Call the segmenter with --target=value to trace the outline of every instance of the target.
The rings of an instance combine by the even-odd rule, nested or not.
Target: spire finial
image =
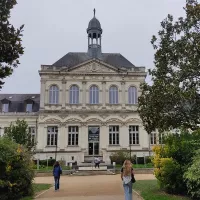
[[[96,9],[94,8],[93,12],[94,10],[94,16],[95,18]]]

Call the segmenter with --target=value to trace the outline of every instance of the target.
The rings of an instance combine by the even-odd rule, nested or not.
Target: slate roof
[[[26,112],[26,109],[25,105],[26,105],[25,101],[30,99],[33,100],[33,112],[38,112],[40,107],[40,94],[0,94],[0,104],[2,104],[2,100],[4,100],[6,99],[10,101],[9,108],[9,112]],[[8,98],[11,97],[13,98]],[[33,97],[35,98],[32,98]]]
[[[68,53],[56,62],[52,65],[54,66],[59,67],[64,67],[64,66],[69,68],[75,66],[93,58],[86,52],[70,52]],[[121,54],[113,53],[100,53],[102,54],[98,56],[97,59],[118,68],[131,68],[135,67],[134,65],[123,56]]]

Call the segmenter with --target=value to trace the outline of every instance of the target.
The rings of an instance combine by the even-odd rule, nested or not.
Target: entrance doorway
[[[88,154],[91,155],[99,155],[99,134],[100,130],[99,126],[89,126],[88,129]]]

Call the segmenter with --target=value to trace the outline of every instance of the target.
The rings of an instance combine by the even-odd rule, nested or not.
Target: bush
[[[115,163],[118,164],[122,165],[126,159],[129,159],[130,161],[130,152],[125,150],[118,150],[120,151],[116,151],[116,152],[111,154],[110,157],[111,163],[113,162],[117,162]],[[131,162],[134,163],[135,163],[135,158],[136,158],[134,154],[131,158]]]
[[[185,173],[184,175],[184,179],[185,179],[188,191],[188,192],[194,200],[195,199],[200,199],[200,150],[198,150],[196,154],[193,158],[193,162],[192,164]]]
[[[31,160],[31,156],[29,151],[28,151],[20,145],[15,143],[12,141],[6,138],[0,138],[0,199],[3,200],[18,200],[25,196],[33,195],[32,194],[33,192],[32,187],[32,183],[34,176],[33,166],[33,162]]]
[[[54,159],[48,159],[48,166],[53,166],[55,164],[56,160]],[[39,162],[40,166],[44,166],[47,167],[47,160],[40,160]],[[35,165],[37,166],[37,160],[34,160]]]
[[[153,161],[155,169],[155,175],[159,182],[161,187],[168,193],[181,194],[187,194],[187,189],[186,183],[184,180],[183,176],[192,162],[192,158],[194,155],[196,150],[200,148],[200,135],[199,131],[194,131],[196,132],[190,133],[182,130],[180,134],[168,134],[165,138],[165,145],[161,146],[156,146],[153,148],[154,154]]]

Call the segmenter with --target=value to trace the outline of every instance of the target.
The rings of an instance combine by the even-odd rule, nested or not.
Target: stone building
[[[56,157],[59,160],[65,160],[69,162],[77,161],[79,163],[89,160],[93,156],[100,156],[106,163],[110,162],[109,155],[116,150],[125,149],[130,150],[139,156],[148,155],[148,148],[149,144],[148,135],[143,128],[142,123],[137,111],[137,107],[138,97],[141,93],[139,86],[144,81],[146,76],[145,67],[139,67],[134,65],[119,53],[104,53],[101,51],[102,43],[101,38],[103,32],[100,23],[96,17],[94,11],[94,16],[90,21],[87,29],[88,39],[88,48],[87,52],[72,52],[68,53],[51,65],[42,65],[39,72],[41,79],[41,85],[40,94],[0,94],[1,109],[0,118],[1,135],[3,135],[4,130],[10,123],[18,118],[24,119],[28,122],[33,139],[37,141],[37,151],[36,158],[43,159]],[[156,135],[151,135],[151,144],[156,144]]]

